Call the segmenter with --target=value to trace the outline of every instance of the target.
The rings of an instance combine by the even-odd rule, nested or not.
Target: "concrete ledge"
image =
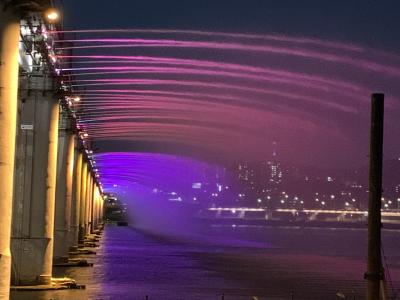
[[[22,291],[37,291],[54,290],[75,289],[86,289],[85,285],[78,285],[75,281],[75,280],[68,278],[52,278],[51,283],[52,284],[46,285],[37,285],[15,286],[11,286],[10,288],[11,290]]]
[[[53,267],[92,267],[93,265],[93,263],[89,263],[87,260],[77,259],[72,259],[68,261],[69,262],[53,264]]]
[[[73,251],[71,252],[76,251],[77,251],[78,247],[76,244],[75,246],[71,246],[69,249],[69,251]]]
[[[84,242],[98,242],[100,241],[100,237],[96,235],[92,235],[85,237],[83,241]]]
[[[71,252],[68,254],[73,255],[96,255],[96,252],[92,250],[86,249],[77,249],[79,250],[75,252]]]
[[[61,264],[66,263],[70,260],[69,259],[68,257],[54,257],[53,260],[53,265],[57,264]]]
[[[88,247],[93,248],[99,247],[99,245],[94,242],[85,242],[84,245],[84,247]],[[79,249],[78,250],[79,252]]]

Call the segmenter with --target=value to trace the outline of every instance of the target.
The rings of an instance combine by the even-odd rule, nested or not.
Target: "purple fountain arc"
[[[194,152],[183,152],[185,156],[212,161],[215,156],[224,157],[224,163],[245,156],[263,160],[271,150],[272,141],[277,141],[283,159],[304,163],[359,165],[365,161],[363,150],[367,142],[367,135],[361,130],[368,122],[368,102],[370,91],[387,90],[387,121],[392,125],[386,134],[393,137],[400,133],[400,126],[393,122],[399,112],[400,89],[395,83],[400,79],[400,57],[391,53],[354,44],[303,37],[196,31],[150,29],[128,29],[124,30],[76,30],[59,32],[65,36],[65,40],[57,42],[57,47],[61,53],[57,58],[61,67],[60,73],[82,99],[77,106],[79,113],[79,126],[102,151],[110,151],[106,159],[121,162],[121,155],[114,151],[135,152],[149,144],[156,145],[157,152],[181,152],[179,148],[198,149]],[[111,166],[103,161],[99,169],[107,189],[113,180],[130,181],[134,176],[123,163]],[[400,151],[398,143],[388,142],[387,150],[393,156]]]

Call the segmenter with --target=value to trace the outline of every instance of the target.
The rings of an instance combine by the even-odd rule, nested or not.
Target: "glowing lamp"
[[[56,63],[57,59],[57,57],[53,55],[49,55],[50,58],[53,63]]]
[[[57,22],[59,18],[59,12],[54,8],[50,8],[46,10],[44,14],[45,17],[48,22],[53,23]]]
[[[75,102],[79,102],[81,99],[81,98],[77,96],[78,97],[74,97],[73,99]]]

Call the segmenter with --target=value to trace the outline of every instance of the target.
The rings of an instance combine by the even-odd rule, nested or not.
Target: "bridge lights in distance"
[[[44,16],[46,20],[50,23],[55,23],[59,20],[60,16],[59,11],[54,8],[49,8],[44,12]]]

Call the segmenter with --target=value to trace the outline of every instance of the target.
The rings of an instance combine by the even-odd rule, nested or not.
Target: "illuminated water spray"
[[[395,121],[399,113],[399,101],[400,57],[386,52],[357,45],[315,39],[283,36],[172,30],[83,30],[63,32],[66,40],[58,42],[58,48],[65,54],[57,56],[64,68],[59,71],[81,97],[79,104],[79,125],[101,151],[119,152],[97,156],[99,172],[106,190],[121,193],[115,186],[134,184],[156,186],[161,182],[178,183],[185,176],[169,176],[183,161],[164,160],[164,166],[172,170],[146,173],[161,154],[128,154],[139,150],[184,155],[221,163],[239,159],[255,160],[268,158],[273,148],[277,146],[281,159],[302,164],[318,164],[336,166],[364,164],[368,140],[369,96],[372,91],[385,91],[387,98],[387,156],[394,156],[400,152],[400,147],[395,138],[400,134],[400,123]]]

